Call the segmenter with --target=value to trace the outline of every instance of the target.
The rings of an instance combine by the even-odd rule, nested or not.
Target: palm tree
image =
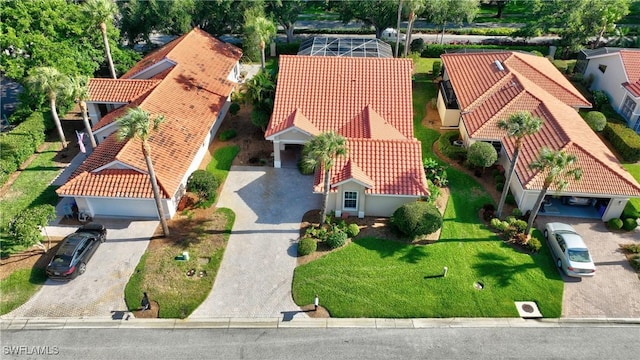
[[[162,205],[156,177],[150,153],[150,147],[147,141],[150,135],[151,115],[140,107],[130,108],[125,115],[116,120],[119,126],[117,136],[120,141],[127,139],[140,139],[142,143],[142,150],[146,163],[158,213],[163,230],[164,236],[169,236],[169,230]],[[158,126],[164,121],[164,117],[160,115],[153,118],[153,125],[152,130],[157,130]]]
[[[49,101],[51,114],[62,144],[63,149],[67,148],[66,140],[57,111],[56,104],[57,97],[64,92],[66,81],[65,77],[56,69],[52,67],[38,67],[33,69],[30,76],[26,80],[26,84],[34,91],[45,95]]]
[[[504,187],[502,192],[497,211],[497,217],[500,218],[510,186],[511,180],[515,171],[515,169],[524,137],[538,132],[542,126],[542,119],[535,117],[528,111],[520,111],[510,115],[508,119],[499,121],[497,125],[499,129],[505,130],[508,137],[515,137],[515,149],[511,160]]]
[[[342,136],[332,131],[317,135],[304,145],[302,164],[303,169],[308,170],[324,169],[324,182],[323,193],[324,199],[321,214],[321,226],[325,223],[330,183],[330,171],[334,164],[335,159],[339,156],[345,156],[347,152],[346,139]]]
[[[251,26],[254,33],[258,40],[261,53],[261,67],[264,72],[265,69],[265,51],[266,43],[270,41],[276,34],[276,27],[273,21],[270,20],[263,16],[259,16],[254,18]]]
[[[101,31],[104,45],[106,58],[108,63],[112,78],[117,78],[111,54],[107,33],[107,22],[112,21],[117,10],[115,3],[111,0],[86,0],[83,6],[83,10],[88,19],[90,19],[92,23],[98,25]]]
[[[540,150],[537,158],[528,166],[532,169],[547,173],[544,179],[543,185],[529,218],[525,234],[529,234],[533,225],[534,220],[537,215],[541,204],[545,197],[550,186],[555,185],[558,192],[565,190],[569,184],[567,180],[580,180],[582,176],[582,169],[576,166],[577,158],[575,155],[568,154],[562,150],[553,151],[545,147]]]
[[[413,26],[416,18],[416,14],[421,12],[425,6],[425,0],[408,0],[406,4],[410,11],[407,26],[405,42],[404,55],[405,59],[407,56],[410,48],[411,40],[411,35],[413,30]]]
[[[84,76],[69,76],[68,82],[66,90],[69,97],[79,104],[81,110],[84,126],[85,124],[85,129],[90,140],[92,148],[97,146],[92,130],[87,114],[87,110],[86,101],[89,97],[87,85],[88,83],[88,77]]]
[[[400,35],[400,27],[402,10],[403,4],[403,0],[399,0],[397,15],[397,21],[396,34],[399,36],[396,36],[395,52],[394,55],[397,59],[399,48],[400,38],[399,33]]]

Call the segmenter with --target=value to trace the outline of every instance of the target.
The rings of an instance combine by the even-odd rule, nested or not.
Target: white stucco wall
[[[459,126],[460,113],[460,109],[447,109],[441,91],[438,91],[437,106],[438,113],[443,127],[455,127]]]
[[[93,217],[113,217],[142,218],[157,219],[158,215],[154,199],[128,198],[81,197],[74,197],[80,213],[85,213]],[[166,218],[170,218],[175,215],[176,209],[171,200],[167,199],[163,199],[162,203]]]
[[[407,203],[417,201],[420,197],[406,196],[378,195],[368,195],[365,212],[367,216],[373,216],[390,217],[397,208]]]
[[[584,74],[585,78],[592,74],[594,76],[594,80],[591,86],[591,90],[601,90],[606,91],[610,98],[611,103],[614,109],[619,109],[625,96],[626,91],[621,84],[627,81],[622,62],[618,53],[613,53],[590,58]],[[599,69],[600,64],[607,67],[603,74]]]

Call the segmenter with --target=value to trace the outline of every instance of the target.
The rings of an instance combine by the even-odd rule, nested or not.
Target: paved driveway
[[[311,193],[313,180],[312,176],[302,176],[297,169],[276,169],[268,167],[233,167],[227,177],[217,206],[231,208],[237,217],[212,291],[204,303],[192,313],[191,318],[215,317],[266,317],[283,316],[283,312],[292,312],[296,316],[307,316],[302,313],[294,313],[300,309],[292,300],[291,291],[293,272],[296,265],[297,244],[300,222],[304,213],[311,209],[321,208],[321,196]]]
[[[619,248],[618,244],[634,242],[640,243],[640,228],[632,232],[615,233],[608,231],[602,221],[576,218],[539,216],[537,221],[539,229],[544,229],[545,223],[553,221],[571,224],[582,236],[591,253],[596,266],[596,275],[592,278],[578,279],[567,277],[562,273],[565,282],[563,300],[562,317],[569,317],[576,318],[583,317],[640,318],[640,280],[629,264]]]
[[[101,244],[87,265],[87,271],[82,275],[69,282],[47,280],[41,289],[27,302],[15,310],[3,316],[3,318],[32,317],[81,317],[110,318],[114,315],[112,311],[123,311],[127,310],[124,298],[124,289],[130,277],[147,247],[150,238],[158,225],[158,221],[139,221],[104,219],[95,219],[107,227],[108,231],[106,243]],[[64,236],[75,231],[76,227],[53,226],[47,228],[49,236]]]

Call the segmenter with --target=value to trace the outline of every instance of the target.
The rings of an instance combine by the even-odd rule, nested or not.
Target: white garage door
[[[153,218],[157,218],[158,216],[157,210],[153,199],[146,200],[138,199],[106,199],[88,199],[90,206],[94,213],[94,216],[121,217]]]

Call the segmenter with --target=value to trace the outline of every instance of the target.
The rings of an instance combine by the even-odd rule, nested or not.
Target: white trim
[[[91,171],[91,173],[95,173],[104,170],[108,169],[121,170],[125,170],[122,168],[112,168],[113,165],[120,165],[127,169],[135,170],[136,171],[141,173],[142,174],[147,174],[148,172],[141,169],[139,169],[128,164],[115,160],[117,161],[112,161],[106,164]]]
[[[357,211],[358,209],[359,197],[359,193],[358,191],[354,191],[346,190],[347,191],[342,191],[342,210],[346,212],[351,211]],[[355,206],[353,207],[347,207],[345,206],[346,200],[355,200]],[[346,196],[347,193],[351,193],[355,194],[355,199],[347,199]]]
[[[373,186],[374,185],[364,183],[354,178],[349,178],[340,182],[336,183],[330,185],[331,188],[336,188],[340,186],[349,182],[353,182],[366,188],[372,188]]]
[[[307,136],[314,137],[315,135],[303,130],[300,128],[296,126],[292,126],[282,130],[267,137],[264,139],[274,141],[276,136],[279,136],[286,133],[291,131],[296,130]],[[279,141],[283,141],[283,139],[278,139]],[[298,141],[300,140],[296,140],[294,141]]]
[[[166,66],[167,63],[172,65],[167,66],[167,68],[176,67],[177,63],[165,57],[165,58],[150,66],[146,67],[138,72],[130,76],[129,75],[129,79],[149,80],[151,78],[139,78],[138,76],[148,72],[153,72],[154,69],[161,66]],[[154,73],[152,76],[157,74],[158,73]]]

